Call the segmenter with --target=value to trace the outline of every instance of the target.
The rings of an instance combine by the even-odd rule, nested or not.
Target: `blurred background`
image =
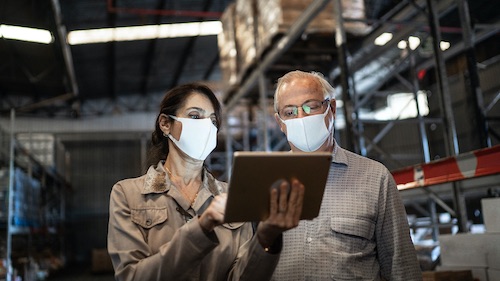
[[[486,249],[485,243],[500,245],[500,223],[498,219],[500,188],[500,80],[500,2],[495,0],[237,0],[233,1],[211,0],[91,0],[71,1],[49,0],[0,0],[0,201],[0,255],[4,261],[0,273],[5,279],[9,267],[13,276],[27,280],[44,280],[70,274],[112,279],[112,272],[106,250],[109,193],[115,181],[144,174],[149,141],[162,96],[170,87],[189,82],[201,82],[211,86],[223,104],[224,118],[216,150],[206,161],[207,166],[220,180],[229,180],[233,151],[289,151],[287,140],[274,122],[273,98],[276,79],[290,70],[319,71],[336,87],[337,111],[335,134],[340,146],[383,163],[393,172],[405,204],[414,241],[423,270],[469,269],[478,280],[500,280],[499,260],[494,260],[500,249]],[[455,260],[467,250],[475,255],[466,260]]]

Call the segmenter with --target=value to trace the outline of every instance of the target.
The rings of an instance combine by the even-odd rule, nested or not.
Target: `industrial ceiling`
[[[214,20],[218,20],[231,1],[213,0],[147,0],[141,1],[119,0],[88,0],[82,1],[38,0],[3,0],[0,4],[0,24],[33,27],[49,30],[55,39],[51,44],[33,43],[0,38],[0,114],[6,116],[13,107],[19,116],[33,116],[75,118],[96,115],[100,116],[132,111],[156,111],[159,96],[170,88],[182,83],[193,81],[205,81],[217,89],[222,79],[217,42],[217,36],[204,36],[74,45],[67,45],[66,36],[69,31],[86,29]],[[314,51],[302,37],[291,52],[285,55],[270,69],[279,74],[297,66],[297,60],[308,48],[311,53],[323,52],[325,56],[317,56],[321,60],[309,65],[303,61],[304,67],[335,73],[336,54],[333,39]],[[418,9],[417,1],[405,0],[365,0],[367,22],[373,24],[385,20],[404,6],[414,6]],[[472,22],[477,25],[487,25],[498,21],[499,3],[493,0],[469,1]],[[456,9],[440,21],[448,29],[447,36],[460,40],[460,21]],[[372,40],[369,35],[349,38],[349,49],[354,59],[371,43],[363,40]],[[411,22],[392,22],[392,26],[410,26]],[[275,77],[270,73],[271,80]]]

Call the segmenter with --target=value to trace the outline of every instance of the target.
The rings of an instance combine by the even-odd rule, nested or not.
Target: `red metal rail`
[[[442,159],[397,170],[392,172],[399,190],[428,186],[450,182],[500,173],[500,144],[496,146],[477,150],[461,154],[454,157],[449,157]]]

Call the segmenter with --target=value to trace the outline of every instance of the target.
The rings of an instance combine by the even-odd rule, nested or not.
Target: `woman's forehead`
[[[192,92],[187,96],[183,106],[180,110],[185,110],[191,108],[200,108],[204,110],[206,112],[210,114],[214,113],[214,108],[209,98],[204,95],[200,93],[194,92]]]

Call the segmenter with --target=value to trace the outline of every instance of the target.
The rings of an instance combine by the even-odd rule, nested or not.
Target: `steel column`
[[[483,96],[481,91],[476,58],[474,50],[475,40],[474,32],[471,29],[471,23],[467,1],[463,0],[457,0],[457,4],[461,21],[462,32],[465,51],[464,51],[467,62],[468,75],[467,84],[471,98],[466,99],[471,102],[468,108],[470,112],[469,116],[474,119],[477,130],[477,136],[479,139],[480,148],[489,147],[491,146],[491,141],[488,136],[488,125],[485,117]]]
[[[439,19],[435,10],[433,0],[427,0],[429,22],[433,44],[434,55],[436,62],[436,67],[435,71],[436,75],[436,79],[440,97],[440,106],[444,115],[443,118],[443,125],[445,129],[444,137],[447,154],[451,156],[455,156],[459,154],[459,149],[451,99],[447,77],[445,62],[440,48],[441,36],[439,29]],[[453,183],[453,190],[455,209],[457,215],[459,231],[462,232],[467,232],[467,214],[465,206],[466,206],[464,197],[457,183]]]
[[[6,277],[7,281],[11,281],[13,276],[12,267],[12,261],[11,257],[12,253],[12,224],[14,216],[13,215],[13,211],[14,203],[13,205],[14,195],[14,183],[15,179],[14,168],[15,156],[14,152],[15,148],[15,135],[14,131],[15,125],[15,110],[11,108],[10,115],[10,127],[9,166],[9,183],[7,219],[7,241],[6,264],[6,268],[7,272]]]
[[[422,149],[424,156],[424,160],[427,164],[430,160],[430,156],[429,143],[425,126],[424,118],[420,112],[420,107],[418,101],[419,84],[417,76],[416,69],[415,55],[409,47],[409,43],[407,40],[407,49],[409,53],[410,61],[410,69],[412,80],[412,90],[414,95],[414,99],[416,104],[417,116],[420,136],[421,140]]]
[[[346,35],[343,22],[341,0],[334,0],[334,12],[336,25],[335,36],[335,42],[338,52],[338,59],[340,70],[342,93],[343,107],[346,125],[346,133],[345,140],[346,138],[345,148],[356,153],[360,153],[361,150],[358,143],[354,139],[355,134],[353,128],[354,124],[354,120],[358,120],[357,111],[354,110],[353,97],[352,89],[349,84],[350,74],[347,59],[347,52]]]
[[[266,79],[264,73],[260,73],[259,78],[259,92],[260,96],[259,97],[260,109],[261,113],[260,116],[261,120],[260,128],[260,132],[261,140],[258,147],[262,147],[263,151],[270,151],[269,139],[269,135],[267,127],[268,115],[268,107],[267,90],[267,86]]]

